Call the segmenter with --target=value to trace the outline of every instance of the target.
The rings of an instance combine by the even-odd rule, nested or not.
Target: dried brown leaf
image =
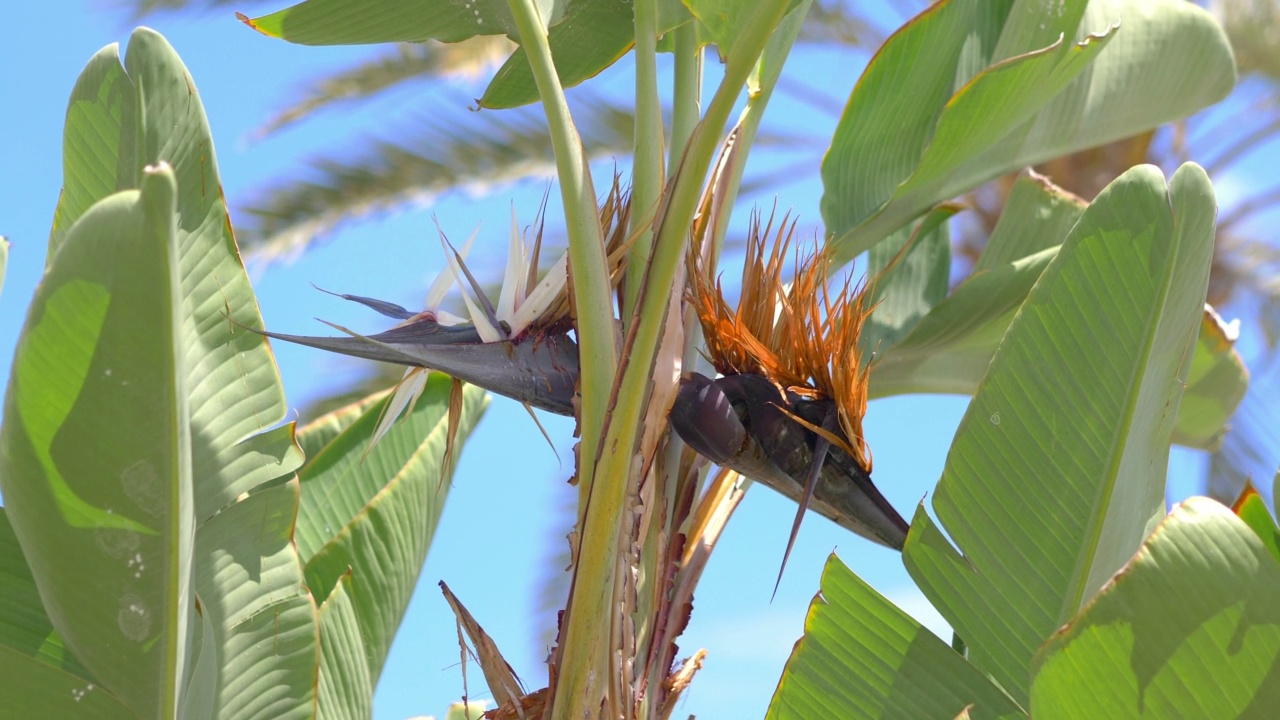
[[[448,603],[454,612],[460,627],[470,639],[475,649],[475,654],[494,699],[500,706],[509,704],[519,708],[521,699],[525,694],[521,682],[511,666],[505,661],[496,644],[442,581],[439,585]]]

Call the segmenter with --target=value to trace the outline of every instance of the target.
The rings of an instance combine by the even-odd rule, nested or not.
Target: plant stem
[[[703,50],[697,46],[695,23],[688,22],[673,31],[675,43],[671,144],[668,166],[673,168],[677,166],[690,136],[700,117],[701,103]]]
[[[569,268],[572,285],[581,368],[580,390],[582,399],[579,422],[582,439],[578,474],[580,498],[587,498],[594,475],[594,463],[617,362],[610,286],[594,189],[581,139],[573,123],[550,51],[545,27],[532,0],[507,0],[519,33],[521,45],[525,49],[547,118],[564,206],[569,249]]]
[[[643,286],[645,272],[651,257],[654,233],[651,225],[664,184],[664,150],[662,110],[658,94],[656,61],[657,31],[657,0],[634,0],[636,85],[636,119],[633,161],[632,214],[632,231],[641,230],[628,257],[625,292],[621,315],[628,326],[635,321],[633,313]],[[661,575],[658,571],[660,533],[641,530],[644,540],[635,581],[635,603],[633,613],[635,653],[637,658],[647,658],[654,626],[653,618],[655,583],[660,584]],[[649,482],[648,489],[654,499],[649,501],[665,507],[665,482]],[[661,524],[665,516],[656,506],[647,513],[650,525]],[[649,692],[641,702],[639,717],[648,717]],[[645,666],[641,661],[632,666],[637,672]],[[663,469],[655,468],[655,481]],[[630,698],[619,698],[620,702],[630,702]]]
[[[660,688],[670,670],[659,663],[648,665],[639,659],[655,657],[655,644],[663,641],[657,614],[661,612],[665,597],[661,595],[667,588],[663,563],[674,535],[671,524],[674,520],[679,461],[684,443],[674,434],[668,436],[666,451],[657,456],[647,487],[652,494],[643,504],[647,507],[647,523],[640,529],[642,546],[636,585],[637,594],[634,614],[636,662],[634,666],[645,670],[647,687]],[[702,51],[696,44],[695,23],[689,22],[672,31],[675,47],[673,87],[672,131],[669,166],[675,167],[701,114]],[[640,698],[636,716],[640,718],[653,717],[659,693],[647,692]],[[684,355],[686,359],[700,339],[700,334],[689,335],[686,327]]]
[[[669,167],[677,166],[700,115],[703,72],[703,51],[697,44],[696,23],[687,23],[674,31],[675,56],[674,61],[672,127]],[[702,340],[701,327],[692,308],[686,308],[684,312],[684,326],[685,348],[681,367],[694,371],[703,359],[698,350]],[[681,440],[673,435],[668,448],[667,459],[669,466],[674,467],[683,445]]]
[[[633,7],[635,19],[636,111],[633,164],[631,229],[633,233],[652,218],[664,183],[662,111],[657,86],[656,50],[657,40],[657,9],[654,0],[635,0]],[[621,310],[623,319],[628,322],[641,288],[644,269],[647,265],[652,251],[653,229],[647,226],[639,234],[628,257],[624,300]]]

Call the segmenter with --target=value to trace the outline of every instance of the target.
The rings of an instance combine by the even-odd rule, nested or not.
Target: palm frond
[[[279,111],[254,132],[255,137],[264,137],[309,117],[316,112],[330,107],[369,99],[386,90],[406,82],[452,77],[476,78],[509,56],[516,46],[502,34],[475,37],[456,43],[427,42],[423,43],[401,43],[377,56],[330,75],[319,78],[308,85],[292,103]]]
[[[1225,147],[1218,149],[1204,165],[1207,171],[1214,174],[1220,173],[1236,162],[1248,156],[1264,144],[1270,142],[1280,134],[1280,98],[1269,95],[1251,104],[1243,113],[1234,113],[1222,124],[1202,124],[1201,136],[1207,146],[1219,140],[1225,140]],[[1226,130],[1228,122],[1232,131]]]
[[[466,187],[473,191],[535,175],[554,175],[554,165],[549,136],[539,108],[502,112],[473,114],[455,123],[435,117],[410,130],[402,130],[396,136],[417,138],[412,143],[376,139],[367,143],[348,160],[326,157],[312,160],[312,178],[279,180],[242,206],[249,216],[241,232],[241,246],[261,257],[274,258],[303,250],[345,221],[390,211],[407,205],[428,203],[449,190]],[[593,97],[580,104],[576,114],[586,152],[593,157],[624,152],[631,148],[634,111]]]

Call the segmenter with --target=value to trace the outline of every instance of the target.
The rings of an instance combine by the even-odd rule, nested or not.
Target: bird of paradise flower
[[[848,279],[834,290],[827,282],[828,263],[820,250],[798,255],[791,286],[783,284],[783,265],[796,227],[784,217],[775,231],[773,216],[762,228],[759,215],[753,218],[742,276],[741,295],[736,309],[725,300],[722,286],[695,248],[689,251],[689,300],[696,311],[705,337],[707,357],[720,375],[716,380],[692,371],[683,377],[669,419],[673,430],[695,451],[712,461],[765,484],[796,501],[799,505],[783,560],[784,569],[806,509],[810,507],[845,528],[882,545],[902,550],[909,526],[869,479],[873,461],[861,427],[867,408],[868,365],[859,355],[858,340],[868,314],[866,285],[853,286]]]
[[[477,234],[473,233],[459,251],[453,248],[441,232],[447,264],[429,288],[424,311],[413,312],[393,303],[356,295],[331,293],[403,322],[380,334],[364,335],[326,321],[347,337],[303,336],[264,331],[269,337],[342,354],[408,366],[389,400],[369,445],[376,444],[405,410],[414,406],[425,388],[428,372],[439,371],[452,377],[445,459],[449,463],[462,406],[462,382],[468,382],[521,402],[527,409],[538,408],[560,415],[573,417],[579,372],[577,345],[569,335],[574,320],[568,284],[568,259],[565,253],[538,279],[544,224],[542,211],[535,220],[532,242],[527,242],[520,231],[513,210],[507,261],[497,304],[493,304],[464,262]],[[613,283],[619,282],[630,238],[627,231],[631,210],[629,196],[615,180],[599,210],[606,243],[606,258]],[[463,319],[439,308],[452,286],[459,287],[468,317]]]

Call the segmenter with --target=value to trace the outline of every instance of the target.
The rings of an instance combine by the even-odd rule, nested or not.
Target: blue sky
[[[563,541],[569,467],[557,459],[519,405],[497,397],[465,450],[422,580],[378,688],[374,714],[380,720],[441,713],[463,693],[453,618],[434,584],[443,579],[499,644],[530,690],[545,685],[544,659],[555,612],[540,607],[539,592]],[[881,592],[942,633],[946,626],[915,589],[896,554],[862,541],[815,514],[806,519],[777,596],[770,596],[795,507],[765,488],[754,488],[727,529],[696,596],[693,620],[681,643],[682,656],[704,646],[710,653],[679,712],[707,719],[761,716],[816,592],[821,569],[832,550]],[[262,37],[222,10],[194,17],[162,15],[146,20],[173,44],[195,78],[212,125],[224,187],[233,211],[268,181],[292,173],[320,151],[339,151],[379,127],[410,128],[438,102],[463,102],[480,94],[481,84],[427,96],[419,88],[393,92],[363,114],[334,111],[262,143],[250,140],[252,132],[274,111],[299,95],[306,81],[379,52],[377,48],[307,48]],[[13,243],[0,309],[0,372],[7,377],[13,346],[43,265],[45,242],[61,182],[61,130],[66,99],[83,64],[104,44],[127,41],[130,24],[125,16],[92,2],[61,2],[55,26],[47,9],[21,2],[5,10],[10,33],[0,51],[0,101],[5,109],[0,136],[0,229]],[[478,197],[456,192],[431,205],[344,226],[316,249],[288,264],[253,265],[255,287],[268,328],[282,332],[324,334],[315,316],[369,332],[385,326],[385,318],[312,290],[311,283],[336,291],[374,296],[412,307],[420,304],[426,285],[442,265],[431,214],[453,238],[465,237],[482,220],[473,265],[495,278],[504,259],[507,210],[513,201],[523,222],[531,221],[547,180],[538,178]],[[865,425],[875,458],[875,481],[906,517],[933,490],[967,397],[906,397],[872,402]],[[277,343],[275,349],[291,406],[296,408],[359,377],[362,362]],[[802,152],[758,157],[748,176],[807,160],[811,166],[770,190],[799,216],[806,238],[818,230],[820,147]],[[788,68],[840,106],[867,60],[864,54],[823,49],[795,54]],[[829,137],[836,118],[793,101],[775,103],[767,123],[782,132]],[[1185,496],[1203,470],[1203,455],[1176,450],[1171,467],[1172,495]],[[543,416],[562,458],[569,458],[571,422]],[[626,67],[607,71],[598,81],[626,93],[632,77]],[[477,672],[469,672],[472,698],[483,697]],[[607,179],[612,161],[596,164],[597,183]],[[756,194],[745,201],[768,206],[773,195]],[[558,226],[553,192],[550,226]]]

